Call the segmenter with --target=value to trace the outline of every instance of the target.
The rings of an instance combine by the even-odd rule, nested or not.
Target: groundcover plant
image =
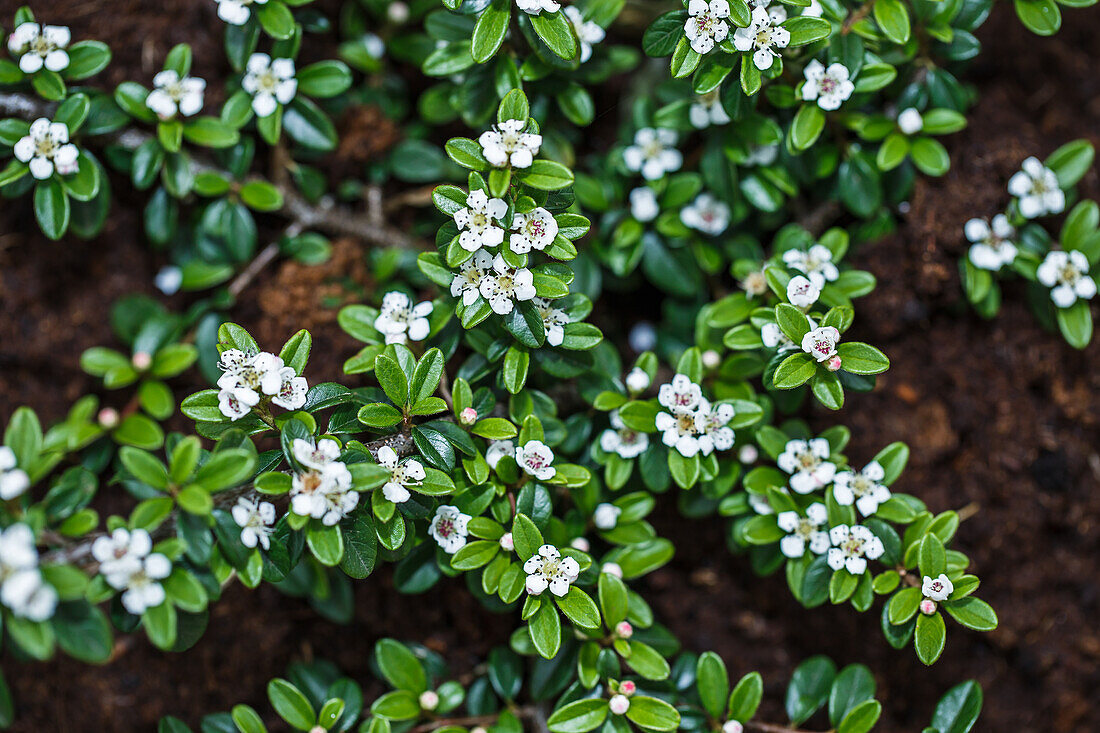
[[[10,416],[0,450],[0,598],[6,651],[18,659],[108,661],[116,634],[140,633],[170,654],[197,642],[226,584],[271,584],[331,619],[351,620],[352,586],[390,562],[397,591],[414,594],[444,582],[516,624],[509,643],[460,680],[419,640],[378,642],[373,665],[392,690],[372,699],[328,664],[297,665],[267,688],[274,714],[298,731],[793,730],[815,717],[837,733],[870,731],[883,711],[870,669],[814,656],[798,665],[786,689],[784,721],[757,720],[764,683],[705,649],[683,650],[637,589],[637,581],[671,560],[676,548],[646,520],[660,502],[692,522],[724,522],[730,549],[761,574],[782,573],[797,604],[846,604],[892,645],[931,665],[945,652],[948,623],[981,633],[998,626],[965,554],[951,547],[961,517],[902,491],[909,449],[900,442],[849,460],[843,424],[813,433],[804,418],[857,401],[891,365],[884,352],[850,334],[875,275],[849,266],[845,254],[889,232],[918,175],[943,176],[949,157],[937,137],[963,129],[973,95],[962,79],[991,0],[694,1],[672,8],[596,0],[564,6],[553,0],[311,3],[307,0],[219,0],[227,78],[195,78],[189,46],[175,46],[154,75],[105,88],[94,79],[111,62],[108,46],[23,7],[14,14],[0,71],[0,189],[11,207],[27,206],[47,237],[94,238],[111,215],[113,186],[144,192],[144,235],[168,262],[156,279],[162,293],[193,292],[182,312],[138,294],[118,300],[108,314],[118,342],[86,350],[79,361],[119,409],[86,395],[59,424],[43,426],[30,406]],[[987,316],[1001,303],[995,275],[1012,271],[1034,283],[1038,314],[1076,347],[1088,344],[1100,240],[1097,204],[1077,201],[1074,186],[1094,160],[1091,146],[1080,140],[1028,161],[1007,184],[1008,212],[965,226],[973,246],[962,265],[968,298]],[[258,343],[231,315],[250,282],[276,258],[323,262],[336,234],[362,241],[375,288],[339,313],[339,327],[362,343],[337,383],[310,379],[312,336],[303,329],[281,343]],[[341,142],[332,119],[365,102],[378,106],[407,133],[382,161],[354,170],[331,166]],[[966,733],[983,703],[977,683],[962,680],[941,699],[926,731]],[[244,705],[192,721],[204,731],[262,732],[275,718]],[[1021,21],[1042,36],[1058,30],[1060,7],[1049,0],[1017,0]],[[624,333],[615,314],[640,302],[659,316]],[[0,677],[0,725],[14,721],[18,706]],[[1070,211],[1057,238],[1032,220]],[[133,497],[104,511],[99,488]],[[164,718],[160,731],[191,731],[183,720]],[[212,386],[181,393],[180,375]]]

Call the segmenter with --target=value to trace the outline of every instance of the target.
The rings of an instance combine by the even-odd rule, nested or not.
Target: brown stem
[[[846,35],[851,31],[853,26],[861,20],[868,16],[871,12],[876,0],[865,0],[862,6],[848,16],[841,30],[841,35]]]

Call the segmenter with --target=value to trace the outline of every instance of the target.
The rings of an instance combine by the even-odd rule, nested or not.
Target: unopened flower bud
[[[139,371],[143,371],[149,368],[152,363],[152,358],[150,354],[146,352],[140,351],[133,354],[132,359],[132,366]]]
[[[933,601],[929,599],[925,599],[920,604],[920,612],[925,615],[931,615],[935,613],[937,609],[937,604]]]
[[[717,351],[710,349],[707,350],[702,353],[702,362],[705,368],[710,369],[715,369],[721,364],[721,358]]]
[[[923,127],[923,118],[919,111],[914,108],[908,108],[899,113],[897,121],[899,129],[906,135],[913,135],[921,131]]]
[[[750,464],[755,463],[759,456],[759,452],[755,445],[747,444],[741,447],[738,452],[739,461],[744,464]]]
[[[428,690],[420,694],[419,699],[419,705],[423,710],[432,711],[439,705],[439,695],[434,691]]]
[[[636,686],[634,682],[629,680],[623,682],[619,685],[619,689],[620,693],[628,697],[632,695],[636,692]]]
[[[578,537],[573,539],[570,544],[572,548],[582,552],[589,552],[590,548],[590,544],[588,540],[582,537]]]
[[[626,696],[619,694],[612,697],[609,702],[609,707],[612,713],[616,715],[622,715],[626,713],[630,706],[630,701]]]
[[[470,733],[488,733],[486,729],[484,727],[478,726],[476,727],[471,729]]]
[[[314,726],[310,731],[309,733],[327,733],[323,727],[318,725],[319,726]]]
[[[508,532],[501,536],[499,543],[503,550],[510,552],[514,550],[514,542],[512,533]]]
[[[834,355],[827,361],[826,366],[827,369],[834,372],[839,370],[841,368],[842,362],[840,355]]]
[[[651,380],[648,374],[642,369],[638,367],[634,367],[626,376],[626,386],[633,395],[644,391],[650,386]]]
[[[466,407],[459,413],[459,420],[461,424],[469,426],[473,425],[478,420],[478,413],[473,407]]]
[[[629,639],[633,634],[633,627],[628,621],[620,621],[615,628],[615,632],[618,637],[624,639]]]
[[[621,579],[623,576],[623,572],[620,566],[617,563],[609,562],[603,564],[600,571]]]
[[[735,720],[730,720],[723,724],[722,729],[722,733],[743,733],[744,729],[743,724]]]
[[[97,418],[98,422],[101,427],[109,429],[117,426],[120,420],[120,416],[117,410],[108,407],[99,411]]]
[[[408,5],[403,2],[392,2],[387,9],[387,16],[392,23],[399,24],[404,24],[408,19],[410,14]]]

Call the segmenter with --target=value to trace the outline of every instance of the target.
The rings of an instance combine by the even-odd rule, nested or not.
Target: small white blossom
[[[770,515],[775,513],[774,509],[771,505],[766,496],[760,494],[748,493],[748,501],[750,506],[756,514],[763,515]]]
[[[655,426],[662,434],[662,441],[665,445],[675,449],[686,457],[692,457],[700,451],[697,409],[703,401],[700,387],[683,374],[676,374],[671,383],[661,385],[658,394],[658,402],[670,411],[656,414]]]
[[[178,292],[183,283],[183,274],[182,269],[177,266],[172,265],[168,265],[161,268],[156,275],[154,279],[154,284],[160,291],[166,295],[172,295]]]
[[[322,439],[315,444],[307,440],[297,438],[292,441],[291,450],[293,457],[304,469],[323,470],[332,463],[338,461],[341,451],[341,446],[338,441],[329,439]]]
[[[755,463],[759,457],[759,451],[756,446],[750,443],[741,446],[738,452],[738,459],[742,464],[749,465]]]
[[[712,405],[703,399],[697,412],[696,423],[696,429],[699,434],[698,441],[700,451],[704,456],[709,455],[715,450],[725,451],[733,447],[735,440],[735,433],[728,425],[734,415],[734,407],[728,403],[719,403]]]
[[[469,306],[475,302],[480,294],[480,286],[482,281],[491,269],[493,262],[493,256],[484,250],[478,250],[473,257],[460,265],[459,272],[454,275],[450,289],[453,297],[461,297],[464,305]]]
[[[593,522],[596,528],[605,531],[614,529],[623,510],[611,503],[604,502],[597,505],[593,514]]]
[[[490,164],[496,167],[504,167],[510,165],[515,168],[529,168],[542,143],[542,135],[522,132],[527,124],[525,120],[508,120],[497,125],[491,130],[482,133],[479,139],[483,155]],[[557,10],[558,4],[549,0],[540,0],[544,5],[551,4],[555,6],[552,10]]]
[[[532,301],[542,320],[546,335],[546,343],[551,346],[560,346],[564,340],[564,326],[570,322],[569,316],[562,310],[554,307],[552,300],[536,297]]]
[[[929,576],[923,576],[922,591],[923,596],[937,602],[947,601],[954,590],[953,584],[946,574],[941,573],[935,580]]]
[[[424,301],[414,305],[410,297],[401,291],[390,291],[384,295],[379,314],[374,323],[374,327],[384,335],[386,344],[425,340],[430,331],[430,323],[427,317],[433,312],[433,304],[429,301]]]
[[[548,13],[557,12],[561,7],[559,3],[554,0],[516,0],[517,7],[522,11],[530,15],[538,15],[544,11]]]
[[[640,128],[635,134],[634,144],[624,149],[623,154],[624,163],[629,170],[640,173],[647,180],[658,180],[667,173],[677,171],[682,165],[682,154],[674,147],[677,141],[677,133],[671,129],[655,128]]]
[[[525,561],[523,569],[527,575],[526,590],[531,595],[539,595],[548,588],[554,596],[562,597],[566,595],[571,584],[575,582],[580,573],[579,563],[571,557],[562,557],[557,548],[549,544],[541,545],[536,554]]]
[[[767,10],[759,6],[753,9],[749,27],[736,29],[732,40],[737,51],[746,52],[753,51],[753,61],[757,68],[763,71],[771,67],[775,58],[779,55],[777,49],[786,48],[790,41],[790,34],[788,30],[774,23]]]
[[[629,199],[631,210],[631,215],[640,222],[649,222],[656,218],[660,211],[659,203],[655,192],[647,186],[641,186],[632,190],[629,195]]]
[[[1069,308],[1079,299],[1090,300],[1096,295],[1097,287],[1094,279],[1088,275],[1089,263],[1084,254],[1077,250],[1067,251],[1050,251],[1036,270],[1036,277],[1041,284],[1051,289],[1051,299],[1058,308]]]
[[[815,244],[807,250],[793,249],[786,250],[783,254],[783,260],[786,266],[802,273],[819,289],[824,287],[825,283],[835,281],[839,276],[839,271],[837,267],[832,261],[832,252],[822,244]]]
[[[744,729],[743,724],[735,719],[724,722],[721,729],[722,733],[743,733]]]
[[[1002,267],[1013,264],[1017,254],[1017,247],[1012,240],[1016,233],[1005,214],[996,214],[991,222],[978,218],[969,219],[964,226],[964,233],[967,239],[973,243],[968,252],[968,257],[974,266],[984,270],[999,271]]]
[[[439,694],[433,690],[426,690],[419,695],[418,699],[418,703],[423,710],[432,711],[438,707],[440,701]]]
[[[251,16],[251,4],[261,5],[266,4],[268,0],[216,0],[218,4],[218,16],[225,22],[236,26],[245,25]]]
[[[609,416],[611,428],[604,430],[600,437],[600,448],[607,453],[615,453],[625,459],[632,459],[644,453],[649,444],[649,437],[646,433],[635,431],[627,427],[621,418],[617,410],[613,410]]]
[[[729,225],[730,213],[728,205],[708,193],[700,193],[690,205],[684,207],[681,212],[681,221],[686,226],[712,236],[717,236],[724,232]]]
[[[140,615],[148,609],[160,606],[166,599],[166,593],[160,581],[171,575],[171,561],[164,554],[154,553],[141,558],[140,566],[132,571],[108,575],[107,580],[112,587],[124,591],[121,596],[122,605],[131,614]]]
[[[186,117],[196,115],[203,107],[206,83],[203,79],[194,77],[181,77],[175,70],[167,69],[158,73],[153,79],[154,88],[146,98],[146,104],[162,121],[173,118],[178,114]]]
[[[236,349],[224,351],[218,365],[224,374],[218,379],[219,395],[219,407],[224,415],[234,420],[244,416],[265,396],[269,397],[272,403],[287,409],[300,409],[305,403],[308,385],[305,379],[297,376],[293,368],[285,365],[280,357],[267,352],[250,355]]]
[[[721,102],[720,90],[716,89],[706,94],[697,96],[689,109],[689,122],[697,129],[702,129],[712,126],[719,126],[728,124],[731,120]]]
[[[23,494],[30,487],[30,480],[28,475],[24,470],[17,467],[17,459],[13,450],[7,446],[0,446],[0,499],[5,501],[13,499]]]
[[[677,374],[670,383],[665,384],[660,387],[658,393],[658,400],[660,404],[670,409],[694,409],[702,399],[701,387],[691,381],[687,375]]]
[[[611,713],[615,715],[623,715],[630,709],[630,702],[629,698],[622,694],[616,694],[611,697],[608,704]]]
[[[859,472],[848,470],[837,473],[834,478],[834,497],[838,504],[845,506],[855,505],[859,512],[865,517],[874,514],[881,504],[892,498],[890,490],[881,483],[885,476],[884,468],[876,461],[871,461]]]
[[[806,17],[822,17],[823,13],[823,7],[819,0],[810,0],[810,4],[802,9],[801,16]]]
[[[837,354],[837,344],[840,338],[840,332],[833,326],[824,326],[809,331],[802,338],[801,347],[804,352],[813,356],[819,363],[829,361]]]
[[[797,494],[806,494],[824,487],[833,481],[836,470],[835,464],[828,461],[831,449],[827,440],[821,437],[808,440],[795,439],[787,442],[784,452],[777,457],[777,464],[780,469],[791,475],[790,486]]]
[[[506,456],[514,456],[516,452],[515,444],[510,440],[495,440],[490,443],[485,454],[486,461],[493,470],[495,470],[500,460]]]
[[[821,293],[820,288],[812,283],[809,279],[801,275],[792,278],[788,283],[786,292],[788,299],[792,305],[804,310],[810,307],[816,303]]]
[[[10,609],[13,615],[34,622],[46,621],[54,614],[58,600],[58,595],[55,589],[43,580],[39,567],[39,559],[33,531],[27,524],[16,523],[0,531],[0,603]]]
[[[351,488],[352,478],[347,466],[337,459],[339,455],[339,447],[335,440],[322,440],[315,446],[308,441],[296,440],[292,445],[293,456],[306,469],[293,475],[291,493],[291,512],[321,520],[324,525],[333,526],[355,509],[359,501],[359,494]]]
[[[71,40],[71,33],[68,27],[49,25],[40,25],[34,22],[25,22],[16,27],[8,39],[8,49],[13,56],[19,56],[19,67],[25,74],[32,74],[44,68],[54,72],[60,72],[69,67],[70,57],[66,50]]]
[[[580,49],[579,61],[584,64],[591,58],[594,44],[598,44],[604,40],[606,32],[600,25],[593,21],[585,20],[580,10],[574,6],[569,6],[563,11],[573,28],[578,40]]]
[[[819,555],[824,553],[830,548],[830,540],[827,528],[827,510],[821,502],[815,502],[806,508],[806,517],[801,516],[797,511],[784,511],[777,515],[778,527],[789,534],[780,541],[780,549],[783,555],[789,558],[801,558],[808,547],[812,553]]]
[[[377,451],[378,463],[391,471],[391,478],[383,487],[383,494],[386,499],[394,503],[403,503],[412,496],[406,487],[422,485],[426,472],[422,464],[414,459],[409,459],[403,463],[399,463],[398,454],[389,446],[384,446]]]
[[[75,173],[78,169],[79,151],[75,145],[69,142],[68,128],[64,123],[51,121],[45,118],[40,118],[31,124],[28,134],[16,142],[13,151],[15,158],[28,165],[32,176],[39,180],[48,179],[55,171],[61,175]]]
[[[516,448],[515,459],[518,465],[523,471],[541,481],[549,480],[556,475],[556,469],[551,465],[554,459],[554,454],[550,447],[538,440],[532,440]]]
[[[703,54],[709,53],[715,45],[722,42],[728,36],[730,10],[728,0],[712,0],[708,3],[704,0],[690,0],[688,7],[688,13],[689,17],[685,23],[685,34],[690,43],[691,47],[696,53]]]
[[[508,552],[514,551],[514,539],[511,532],[505,532],[498,541],[501,548]]]
[[[841,524],[831,528],[829,534],[833,546],[828,550],[827,563],[834,571],[845,569],[853,575],[861,575],[867,570],[867,559],[873,560],[883,556],[885,549],[883,543],[869,528],[860,525],[850,526]]]
[[[1065,206],[1065,195],[1059,186],[1056,174],[1033,156],[1022,162],[1021,170],[1014,174],[1008,182],[1008,193],[1018,199],[1018,207],[1021,215],[1027,219],[1033,219],[1041,216],[1061,213]]]
[[[297,93],[297,84],[294,60],[285,58],[273,59],[267,53],[253,53],[248,61],[245,74],[242,80],[242,88],[252,96],[252,109],[258,117],[264,118],[274,113],[280,104],[284,105],[289,103]]]
[[[495,313],[502,315],[511,313],[514,308],[514,301],[530,301],[537,295],[533,284],[533,274],[529,269],[523,268],[515,269],[510,267],[499,253],[493,261],[492,269],[480,282],[480,293],[489,303]]]
[[[847,67],[839,63],[833,63],[826,67],[815,59],[810,62],[804,69],[805,80],[802,86],[801,92],[803,101],[816,101],[820,108],[827,111],[832,111],[838,109],[844,101],[850,98],[854,91],[854,83],[849,79],[850,74]]]
[[[635,367],[626,375],[625,382],[628,391],[632,394],[638,394],[648,389],[651,383],[651,379],[646,371],[639,367]]]
[[[240,497],[231,511],[232,518],[241,529],[240,538],[243,545],[249,548],[254,548],[258,545],[265,550],[270,549],[270,538],[276,518],[274,505],[270,502],[251,500],[245,497]],[[297,439],[295,442],[304,442]],[[333,441],[321,441],[327,443]]]
[[[773,25],[778,25],[787,20],[788,14],[785,6],[779,3],[777,3],[767,8],[769,17]]]
[[[509,239],[509,249],[518,254],[525,254],[533,249],[541,251],[552,244],[558,233],[559,227],[551,212],[544,208],[538,207],[527,213],[515,213]]]
[[[467,526],[472,517],[460,511],[456,506],[442,505],[437,508],[428,530],[430,535],[447,554],[453,554],[463,547],[467,541],[468,531]]]
[[[897,121],[898,127],[901,132],[906,135],[914,135],[921,131],[924,123],[922,115],[917,109],[911,107],[903,110],[898,114]]]
[[[114,530],[110,535],[100,536],[93,543],[91,549],[92,555],[99,564],[99,572],[105,576],[113,574],[123,574],[137,569],[141,559],[148,555],[152,549],[152,538],[145,529],[138,528],[131,531],[121,527]]]
[[[504,241],[504,228],[493,221],[502,219],[507,212],[508,204],[500,198],[489,198],[483,189],[469,192],[466,201],[466,207],[455,212],[453,218],[460,231],[459,244],[466,251],[475,252],[484,247],[497,247]]]

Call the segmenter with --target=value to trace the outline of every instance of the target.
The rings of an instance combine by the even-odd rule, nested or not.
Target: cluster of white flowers
[[[472,517],[460,511],[457,507],[449,505],[442,505],[437,508],[428,530],[430,535],[447,554],[454,554],[466,544],[468,535],[468,524]]]
[[[661,211],[656,193],[646,185],[632,189],[628,197],[632,216],[640,222],[649,222],[656,218]]]
[[[178,114],[186,117],[196,115],[203,107],[206,82],[200,78],[187,76],[181,77],[175,70],[167,69],[155,75],[153,79],[154,88],[146,98],[146,105],[162,120],[172,119]]]
[[[677,141],[676,131],[665,128],[640,128],[635,134],[633,144],[624,149],[623,154],[624,163],[629,170],[640,173],[645,180],[658,180],[668,173],[678,170],[682,166],[682,153],[674,147]]]
[[[662,442],[687,458],[699,454],[708,455],[716,450],[727,450],[733,447],[735,439],[734,430],[727,426],[735,414],[732,405],[725,403],[712,404],[702,396],[701,387],[684,374],[677,374],[670,383],[661,386],[658,393],[658,402],[669,411],[658,413],[655,419],[656,429],[662,432]]]
[[[266,4],[269,0],[216,0],[218,7],[218,17],[228,24],[240,26],[246,24],[251,16],[251,4],[262,5]]]
[[[298,83],[295,77],[296,72],[294,60],[286,58],[272,59],[267,53],[253,53],[247,62],[246,71],[241,83],[243,89],[252,96],[252,109],[258,117],[264,118],[274,113],[279,105],[286,105],[296,96]]]
[[[38,554],[33,531],[27,524],[17,523],[0,532],[0,603],[9,608],[14,615],[35,622],[44,621],[52,616],[58,601],[58,595],[53,587],[44,582],[38,564]]]
[[[1097,287],[1094,279],[1088,274],[1089,268],[1088,260],[1082,252],[1075,250],[1068,251],[1056,250],[1048,253],[1037,269],[1036,276],[1041,285],[1051,288],[1051,299],[1058,308],[1069,308],[1079,299],[1090,300],[1096,295]]]
[[[460,230],[459,245],[468,252],[475,252],[484,247],[496,247],[504,242],[504,230],[498,221],[506,215],[508,206],[504,200],[497,198],[489,198],[484,190],[474,190],[469,193],[466,200],[466,207],[455,212],[453,216],[456,225]]]
[[[730,27],[729,21],[730,11],[729,3],[725,0],[690,0],[688,7],[688,17],[684,28],[686,36],[692,48],[696,53],[703,54],[709,53],[715,45],[722,42],[727,37]]]
[[[40,118],[31,124],[28,134],[16,142],[13,152],[16,159],[27,164],[33,177],[39,180],[47,179],[56,171],[60,176],[77,172],[79,165],[79,149],[69,141],[69,132],[66,124],[59,122],[53,122],[45,118]]]
[[[389,501],[396,503],[404,503],[412,496],[407,487],[421,486],[426,476],[426,471],[420,462],[411,458],[401,463],[395,450],[389,446],[383,446],[377,452],[377,459],[379,464],[390,470],[391,474],[390,479],[383,485],[383,496]]]
[[[802,273],[819,289],[823,288],[826,282],[836,281],[839,276],[839,271],[836,265],[832,260],[832,251],[820,244],[814,244],[806,250],[796,249],[790,249],[783,252],[783,261],[786,266]]]
[[[684,225],[708,235],[715,236],[719,235],[725,231],[729,225],[730,213],[729,206],[709,193],[700,193],[692,203],[682,209],[681,214],[681,220]]]
[[[541,595],[548,587],[552,594],[559,597],[566,596],[571,584],[576,581],[580,573],[580,565],[574,558],[562,556],[554,545],[546,544],[540,547],[535,555],[525,561],[523,569],[526,574],[526,590],[531,595]]]
[[[546,336],[546,342],[551,346],[560,346],[564,340],[564,326],[570,322],[570,318],[566,312],[555,307],[550,299],[536,297],[532,301],[542,320]]]
[[[702,129],[712,126],[719,126],[727,124],[732,121],[721,102],[720,90],[716,89],[703,95],[697,96],[689,109],[689,122],[697,129]]]
[[[1029,157],[1021,164],[1021,170],[1014,174],[1008,182],[1008,193],[1018,199],[1018,208],[1021,215],[1028,220],[1043,216],[1061,213],[1065,206],[1065,194],[1059,186],[1056,174],[1034,157]]]
[[[22,469],[17,466],[17,458],[13,450],[7,446],[0,446],[0,500],[8,501],[21,495],[30,487],[30,480],[28,474]]]
[[[556,0],[516,0],[517,7],[522,11],[530,15],[539,15],[543,12],[552,13],[557,12],[561,6]]]
[[[19,57],[19,69],[25,73],[32,74],[44,68],[54,72],[60,72],[69,67],[70,57],[66,50],[71,40],[71,33],[68,27],[49,25],[40,25],[34,22],[26,22],[17,26],[8,38],[8,48],[11,55]]]
[[[640,456],[649,447],[649,438],[648,434],[630,429],[625,425],[617,410],[613,410],[609,416],[611,428],[604,430],[600,437],[600,448],[607,453],[614,453],[625,459],[631,459]]]
[[[429,301],[424,301],[414,305],[411,298],[401,291],[390,291],[384,295],[379,313],[373,325],[384,337],[387,344],[404,344],[410,341],[421,341],[429,335],[430,323],[427,317],[433,312],[433,304]]]
[[[564,11],[566,17],[572,26],[578,40],[580,52],[579,57],[580,63],[585,63],[591,58],[593,51],[593,46],[603,41],[606,35],[604,28],[594,21],[586,20],[580,10],[574,6],[567,6]]]
[[[789,534],[780,541],[780,550],[787,558],[799,558],[803,556],[807,548],[816,555],[824,554],[830,547],[830,540],[827,527],[827,511],[823,503],[815,502],[806,508],[805,517],[793,510],[781,512],[776,517],[779,528]]]
[[[827,563],[834,571],[845,569],[853,575],[862,575],[867,569],[867,560],[880,558],[886,550],[882,542],[868,527],[860,525],[849,526],[842,524],[829,529],[829,536],[833,546],[828,550]]]
[[[540,440],[531,440],[515,449],[515,459],[520,468],[526,473],[541,481],[546,481],[556,476],[556,470],[553,466],[554,456],[552,449]]]
[[[513,119],[505,121],[482,133],[478,141],[482,148],[482,153],[488,162],[495,167],[529,168],[542,145],[542,135],[523,132],[528,123],[524,120]],[[553,4],[553,12],[559,8],[558,4],[549,0],[540,0],[543,6]],[[534,2],[539,5],[539,0]]]
[[[246,497],[240,497],[231,511],[232,518],[241,529],[240,537],[242,544],[249,548],[254,548],[258,545],[265,550],[270,549],[270,539],[275,521],[275,507],[271,502],[253,500]]]
[[[993,271],[998,271],[1014,262],[1017,254],[1017,247],[1012,240],[1016,233],[1005,214],[997,214],[990,222],[980,218],[969,219],[964,226],[964,234],[972,244],[967,254],[971,262],[977,268]]]
[[[783,453],[778,456],[777,464],[780,469],[791,475],[790,486],[798,494],[808,494],[817,490],[822,490],[832,482],[836,473],[836,464],[829,461],[831,449],[827,440],[822,437],[808,440],[794,439],[787,442]]]
[[[815,101],[822,110],[831,111],[838,109],[844,101],[850,98],[854,91],[854,84],[850,79],[849,69],[841,63],[833,63],[826,67],[815,59],[810,62],[804,69],[805,80],[801,89],[802,99],[806,101]]]
[[[750,26],[736,29],[733,38],[733,44],[738,51],[745,52],[753,51],[753,63],[761,71],[771,68],[775,58],[779,56],[778,49],[786,48],[790,41],[790,32],[778,24],[764,7],[755,7],[752,12]]]
[[[220,390],[218,395],[220,411],[234,421],[246,415],[266,396],[274,404],[289,410],[299,409],[305,404],[308,385],[304,378],[297,376],[293,368],[285,365],[282,358],[266,351],[253,355],[237,349],[229,349],[222,353],[218,366],[223,373],[217,384]]]
[[[166,594],[161,582],[171,574],[172,563],[164,554],[152,552],[152,539],[147,531],[140,528],[132,530],[117,528],[111,535],[98,537],[92,545],[92,555],[99,563],[99,571],[113,589],[122,591],[121,602],[128,612],[138,615],[165,602]]]
[[[358,504],[360,495],[351,488],[352,478],[346,465],[338,460],[341,450],[339,441],[324,438],[316,443],[301,439],[295,439],[292,444],[292,454],[302,470],[295,472],[292,482],[290,508],[294,514],[320,519],[325,526],[332,526],[348,515]]]

